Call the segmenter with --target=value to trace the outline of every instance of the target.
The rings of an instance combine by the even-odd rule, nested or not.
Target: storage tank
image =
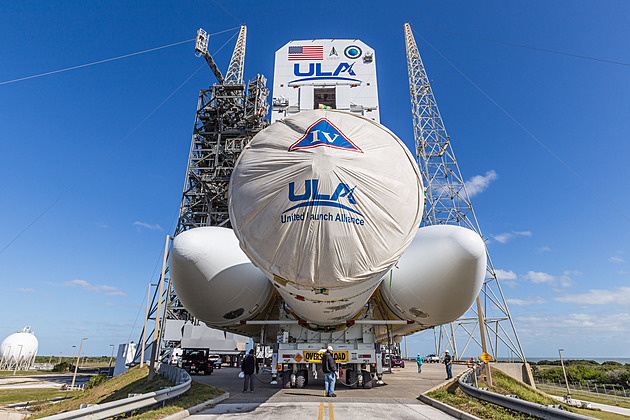
[[[1,365],[9,368],[17,363],[20,368],[27,368],[31,366],[35,359],[38,349],[38,341],[28,325],[20,331],[10,335],[1,343],[0,347],[1,361]]]
[[[376,122],[358,115],[336,110],[302,111],[278,121],[257,134],[239,157],[232,174],[229,191],[230,220],[241,247],[254,264],[264,272],[294,312],[307,321],[321,325],[332,325],[343,322],[359,312],[380,283],[382,277],[400,257],[412,240],[420,224],[423,210],[423,190],[421,178],[414,158],[403,143],[387,128]]]

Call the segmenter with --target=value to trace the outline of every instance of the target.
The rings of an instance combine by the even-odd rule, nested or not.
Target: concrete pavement
[[[446,382],[445,366],[438,364],[424,364],[422,373],[418,375],[415,363],[409,362],[405,368],[394,368],[391,374],[384,374],[383,379],[385,385],[377,385],[372,389],[350,389],[337,380],[335,391],[337,398],[324,398],[324,386],[322,377],[316,379],[310,378],[307,386],[302,389],[282,389],[280,384],[270,386],[271,374],[259,374],[255,383],[255,392],[242,394],[243,380],[238,378],[239,368],[222,368],[207,376],[194,376],[193,379],[225,390],[230,393],[230,398],[212,408],[190,417],[194,419],[235,418],[243,419],[254,418],[258,419],[271,418],[275,420],[303,418],[333,419],[335,415],[339,418],[348,419],[389,418],[412,419],[424,418],[431,419],[448,419],[452,417],[419,401],[418,395]],[[456,376],[465,370],[465,366],[454,365],[452,373]]]

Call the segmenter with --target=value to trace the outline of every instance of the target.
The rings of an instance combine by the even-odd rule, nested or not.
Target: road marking
[[[323,420],[324,408],[324,403],[322,402],[321,401],[319,407],[318,420]]]
[[[329,407],[329,420],[334,420],[333,407],[331,402],[328,403]]]

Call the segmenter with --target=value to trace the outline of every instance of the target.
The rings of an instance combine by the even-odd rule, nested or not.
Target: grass
[[[185,393],[178,397],[166,402],[165,406],[160,408],[151,409],[151,407],[134,412],[129,419],[148,420],[160,419],[167,416],[191,407],[223,394],[225,391],[208,385],[193,381],[190,389]]]
[[[78,409],[81,404],[94,404],[103,403],[125,398],[131,393],[145,393],[158,390],[162,387],[168,387],[173,385],[171,382],[158,375],[151,382],[147,382],[148,370],[148,366],[141,367],[137,366],[130,369],[126,372],[98,386],[83,392],[76,397],[42,409],[35,418],[43,417]]]
[[[572,398],[586,401],[604,404],[614,406],[626,408],[630,408],[630,403],[618,400],[616,401],[611,398],[604,398],[598,397],[598,394],[593,392],[589,392],[585,390],[581,391],[572,390],[571,394]],[[549,386],[550,385],[537,385],[540,389],[544,389],[550,393],[553,392],[558,395],[562,395],[566,394],[566,388]]]
[[[457,381],[426,395],[483,419],[501,420],[515,418],[520,419],[533,419],[533,417],[470,397],[459,389]],[[530,387],[523,383],[512,378],[500,371],[492,368],[493,387],[488,387],[484,381],[479,378],[479,387],[487,387],[493,392],[505,395],[517,395],[520,399],[544,405],[558,404],[558,401],[535,389]],[[563,404],[563,407],[569,411],[605,420],[629,419],[628,417],[594,409],[580,409]]]
[[[40,394],[27,398],[25,390],[10,390],[16,392],[10,398],[18,398],[10,401],[15,402],[30,400],[43,400],[60,396],[75,394],[74,398],[63,401],[52,406],[46,405],[35,405],[28,410],[37,414],[34,418],[39,418],[78,409],[81,404],[94,404],[105,403],[125,398],[132,393],[146,393],[159,390],[160,388],[174,386],[171,382],[158,375],[151,382],[147,382],[148,368],[137,366],[108,381],[83,392],[77,391],[70,393],[54,390],[38,390]],[[190,389],[180,396],[166,402],[164,407],[157,405],[134,411],[129,418],[138,419],[159,419],[211,399],[226,391],[193,381]],[[0,395],[10,397],[1,391]]]
[[[66,391],[61,391],[57,389],[7,389],[5,390],[0,390],[0,405],[7,405],[21,402],[32,401],[40,401],[71,395],[76,395],[82,391],[74,391],[70,392]]]

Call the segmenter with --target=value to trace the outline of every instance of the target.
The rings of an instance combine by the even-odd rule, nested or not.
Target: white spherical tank
[[[339,324],[349,319],[361,309],[379,284],[382,277],[400,257],[412,240],[420,223],[423,210],[423,186],[415,159],[400,140],[384,126],[355,114],[333,110],[303,111],[278,121],[257,134],[240,156],[232,174],[229,190],[230,220],[243,250],[255,265],[265,272],[291,309],[303,319],[321,325]]]
[[[3,364],[22,364],[34,360],[38,350],[38,340],[28,326],[21,331],[10,335],[1,343],[0,348],[1,359]]]

